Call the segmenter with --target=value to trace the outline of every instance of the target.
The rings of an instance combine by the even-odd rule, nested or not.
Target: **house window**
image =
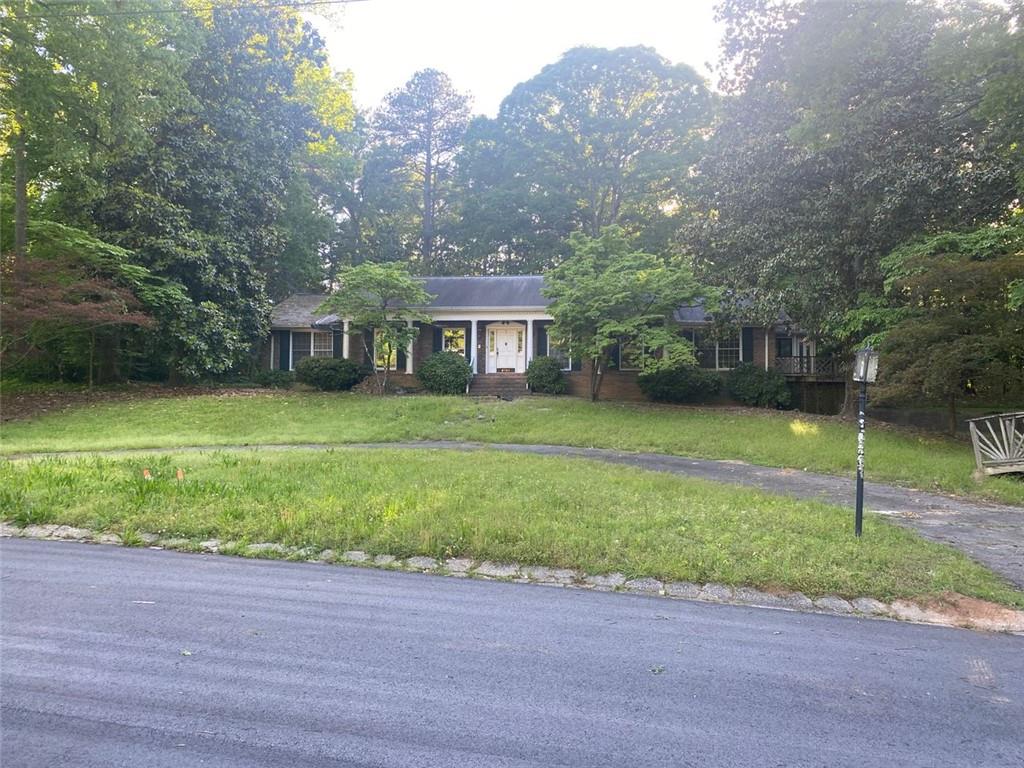
[[[291,367],[294,371],[301,360],[311,356],[311,332],[292,332],[291,337]]]
[[[466,347],[466,329],[461,327],[444,327],[442,337],[442,351],[451,352],[455,352],[464,355]]]
[[[518,330],[517,335],[517,354],[521,354],[523,352],[524,344],[524,330]]]
[[[639,371],[643,369],[644,365],[644,350],[642,344],[635,343],[621,343],[619,346],[619,369],[622,371]]]
[[[717,342],[718,355],[716,368],[720,369],[732,369],[739,365],[741,358],[741,345],[740,338],[738,335],[726,338]]]
[[[314,332],[313,335],[312,357],[333,357],[334,350],[333,347],[333,332]]]
[[[561,363],[561,369],[564,371],[571,371],[571,350],[564,351],[555,345],[552,341],[550,336],[546,336],[547,346],[546,355],[555,359]]]
[[[379,370],[397,370],[397,349],[393,348],[387,353],[386,345],[382,339],[382,334],[380,329],[374,329],[374,353],[375,367]]]
[[[723,370],[735,368],[739,365],[741,358],[741,341],[738,335],[717,341],[709,335],[693,329],[683,330],[683,336],[694,344],[695,352],[699,367],[711,370]]]
[[[777,335],[776,338],[776,357],[785,358],[793,357],[793,337]]]

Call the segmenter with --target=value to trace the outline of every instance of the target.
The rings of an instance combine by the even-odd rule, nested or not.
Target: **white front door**
[[[524,342],[525,330],[519,326],[493,326],[488,329],[487,373],[516,372],[523,372],[525,368],[525,346]]]

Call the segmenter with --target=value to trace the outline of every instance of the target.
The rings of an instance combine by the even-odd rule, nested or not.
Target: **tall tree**
[[[531,80],[517,86],[503,102],[496,120],[477,119],[469,132],[463,174],[467,194],[464,237],[482,270],[533,271],[548,265],[556,254],[555,244],[576,229],[594,238],[608,225],[619,225],[642,249],[665,253],[679,220],[690,210],[685,188],[689,168],[699,155],[701,133],[710,119],[711,98],[700,77],[687,65],[674,65],[647,47],[611,49],[573,48]],[[484,260],[497,252],[505,263],[487,264]]]
[[[439,220],[450,206],[450,183],[456,155],[460,147],[469,117],[469,97],[455,90],[447,75],[434,69],[426,69],[418,72],[401,88],[388,95],[373,121],[377,140],[400,158],[400,168],[421,187],[420,214],[420,270],[427,275],[437,268]]]
[[[911,237],[948,228],[969,227],[1001,217],[1015,194],[1007,165],[977,141],[985,126],[961,101],[982,86],[975,81],[954,84],[935,72],[949,42],[945,32],[960,25],[960,6],[904,2],[769,2],[765,0],[726,0],[719,9],[726,26],[722,85],[727,95],[696,179],[702,218],[690,232],[701,275],[736,289],[736,295],[760,310],[761,319],[775,318],[781,306],[821,340],[840,343],[847,349],[860,340],[846,336],[844,317],[865,295],[881,296],[884,280],[881,259]]]

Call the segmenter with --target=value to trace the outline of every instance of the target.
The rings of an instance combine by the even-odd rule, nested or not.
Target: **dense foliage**
[[[679,365],[641,372],[638,377],[638,382],[642,392],[650,399],[657,402],[676,403],[703,403],[714,399],[720,392],[722,385],[722,378],[717,373],[691,365]]]
[[[567,389],[567,382],[562,368],[563,364],[560,360],[547,356],[539,356],[532,359],[527,369],[527,382],[531,391],[535,393],[556,395],[565,393]]]
[[[882,386],[893,401],[1013,400],[1018,384],[1024,279],[1017,271],[1024,188],[1024,2],[940,2],[936,0],[719,0],[718,17],[724,31],[716,92],[691,67],[671,63],[650,48],[574,48],[513,89],[493,118],[470,115],[470,102],[442,71],[422,69],[370,112],[354,108],[351,75],[330,69],[325,45],[299,8],[276,4],[179,3],[168,13],[134,13],[109,0],[68,5],[28,0],[0,7],[0,247],[3,253],[3,365],[67,379],[170,378],[249,374],[265,341],[271,305],[296,291],[342,289],[337,308],[359,301],[342,283],[403,285],[404,299],[364,306],[351,340],[391,361],[413,338],[400,303],[417,304],[411,274],[518,274],[548,271],[559,343],[592,364],[591,396],[597,398],[613,344],[638,349],[645,370],[688,363],[690,350],[667,323],[671,310],[704,294],[721,323],[773,324],[783,311],[825,349],[847,355],[867,338],[883,341]],[[396,261],[403,275],[349,271]]]
[[[597,238],[575,233],[569,240],[574,255],[548,273],[544,293],[552,300],[548,310],[555,320],[547,332],[559,345],[591,363],[590,394],[592,400],[598,399],[604,372],[609,367],[610,351],[616,345],[623,344],[657,353],[643,356],[643,367],[668,367],[693,362],[693,346],[678,333],[672,314],[679,306],[697,300],[699,292],[688,260],[633,251],[625,233],[619,227],[606,227]]]
[[[303,359],[296,365],[295,379],[299,382],[324,391],[345,391],[349,390],[365,378],[366,373],[361,366],[350,360],[335,358],[308,357]]]
[[[296,378],[294,372],[284,370],[272,369],[259,371],[254,378],[255,383],[259,386],[264,388],[279,389],[289,389],[295,382]]]
[[[741,364],[727,373],[725,382],[729,393],[734,399],[744,404],[759,407],[777,408],[789,405],[790,395],[784,375],[773,369],[765,370],[751,364]]]
[[[428,392],[441,395],[451,395],[464,394],[472,378],[472,371],[469,363],[463,354],[455,352],[437,352],[425,360],[419,367],[417,375]]]

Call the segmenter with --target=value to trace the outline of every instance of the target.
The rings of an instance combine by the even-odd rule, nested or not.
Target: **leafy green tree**
[[[574,255],[546,274],[544,293],[552,300],[549,311],[555,321],[548,331],[561,347],[591,364],[589,392],[592,400],[598,400],[604,373],[608,366],[610,347],[621,343],[642,349],[642,370],[652,370],[694,362],[693,347],[678,331],[671,317],[674,310],[697,299],[700,293],[688,260],[678,257],[661,257],[633,250],[624,232],[616,227],[607,227],[595,238],[577,232],[569,239]]]
[[[418,185],[421,191],[419,214],[420,221],[419,268],[425,275],[436,271],[439,252],[438,236],[440,220],[447,216],[451,207],[451,179],[456,155],[460,147],[469,117],[469,97],[455,90],[447,75],[434,69],[426,69],[418,72],[401,88],[388,95],[374,118],[374,130],[376,141],[388,149],[391,156],[399,161],[394,169],[395,174],[403,176],[406,183]]]
[[[381,264],[367,262],[356,266],[344,268],[339,274],[339,287],[322,305],[321,310],[331,312],[350,321],[349,334],[363,346],[365,358],[372,365],[378,391],[383,394],[387,391],[388,377],[392,364],[400,350],[406,350],[420,332],[413,322],[430,322],[430,317],[422,310],[434,298],[424,290],[422,282],[411,276],[408,265],[396,262]]]
[[[965,233],[945,233],[898,248],[883,261],[887,282],[883,311],[875,313],[880,331],[874,337],[881,340],[881,351],[879,399],[901,404],[925,401],[948,406],[951,433],[956,430],[958,404],[969,398],[988,404],[1010,404],[1024,402],[1024,308],[1013,303],[1013,285],[1024,272],[1024,226],[1019,221],[1010,226],[982,228]]]
[[[637,47],[615,49],[575,48],[527,82],[518,85],[503,102],[496,120],[477,119],[468,133],[463,175],[466,196],[461,237],[469,258],[482,271],[534,271],[550,265],[559,252],[558,243],[575,230],[596,238],[605,226],[618,225],[641,249],[664,253],[689,207],[685,190],[689,166],[699,157],[701,133],[710,119],[711,98],[700,77],[688,65],[672,65],[650,48]]]

